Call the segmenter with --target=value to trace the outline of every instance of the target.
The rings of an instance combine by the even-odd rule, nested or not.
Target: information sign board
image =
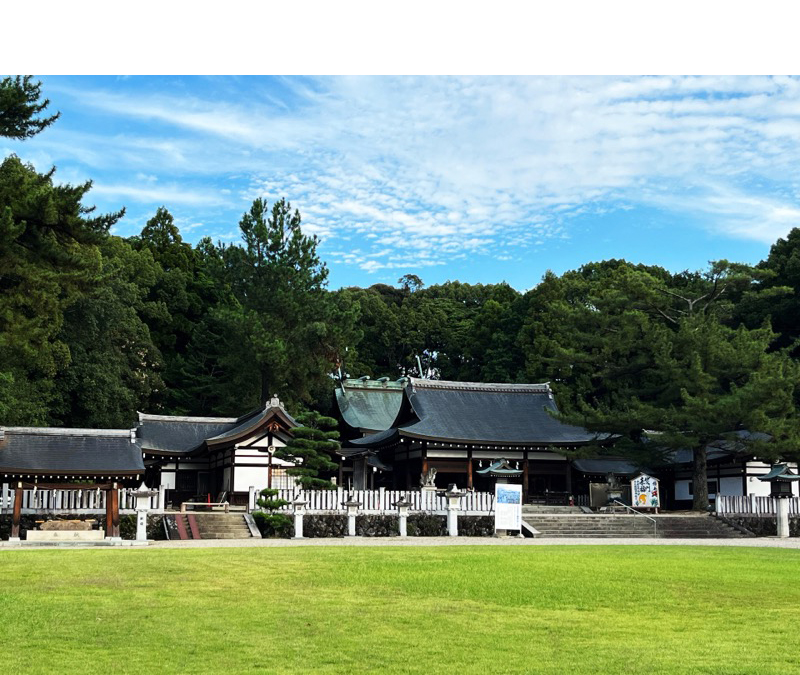
[[[522,486],[517,484],[501,484],[499,483],[495,485],[495,530],[521,530],[522,500]]]
[[[659,481],[655,478],[645,474],[640,474],[631,481],[632,506],[642,508],[656,508],[660,507],[660,500]]]

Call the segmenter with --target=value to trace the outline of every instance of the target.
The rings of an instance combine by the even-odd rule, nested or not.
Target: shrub
[[[293,520],[288,516],[283,514],[267,513],[256,511],[252,514],[258,528],[263,538],[288,538],[293,536]]]

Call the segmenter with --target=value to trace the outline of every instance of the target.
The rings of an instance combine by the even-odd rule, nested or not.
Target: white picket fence
[[[290,489],[279,490],[275,498],[285,500],[290,503],[278,510],[289,513],[293,510],[291,503],[299,499],[307,502],[305,508],[307,513],[341,514],[346,512],[346,508],[342,503],[351,499],[361,503],[358,513],[387,515],[399,513],[395,503],[403,499],[411,503],[409,510],[413,512],[424,512],[442,515],[447,514],[447,497],[441,492],[415,490],[407,491],[378,489],[374,490],[345,490],[340,488],[333,490],[312,490]],[[459,500],[460,514],[465,515],[489,515],[494,513],[494,494],[486,492],[468,492]],[[250,493],[249,511],[258,510],[256,503],[258,492],[253,489]]]
[[[740,515],[773,516],[777,514],[777,499],[767,496],[759,496],[751,495],[745,496],[717,495],[715,502],[716,512],[721,515]],[[786,498],[789,503],[789,516],[800,516],[800,497]]]
[[[106,491],[93,489],[23,489],[21,514],[39,514],[46,513],[69,514],[103,514],[106,509]],[[6,482],[0,486],[0,513],[11,513],[13,509],[15,491]],[[119,510],[121,514],[135,514],[136,498],[132,496],[131,490],[119,488]],[[164,513],[165,489],[162,485],[157,494],[150,497],[150,509],[152,513]]]

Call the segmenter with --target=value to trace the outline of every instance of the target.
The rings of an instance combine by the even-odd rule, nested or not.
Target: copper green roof
[[[787,464],[777,464],[772,466],[770,472],[763,476],[759,477],[759,480],[766,481],[778,479],[778,480],[795,481],[800,480],[800,475],[797,475],[791,472]]]
[[[382,378],[382,380],[345,379],[335,392],[337,403],[341,414],[346,424],[355,429],[363,431],[382,431],[391,427],[397,417],[403,397],[403,389],[405,380],[397,381],[390,381]]]
[[[521,469],[512,468],[509,462],[504,457],[491,463],[490,465],[483,469],[479,469],[475,472],[482,475],[487,475],[497,477],[510,477],[519,476],[523,473]]]

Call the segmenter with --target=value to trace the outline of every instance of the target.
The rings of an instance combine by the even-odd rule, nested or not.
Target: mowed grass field
[[[4,672],[157,673],[303,673],[307,672],[466,673],[800,673],[800,550],[647,546],[460,547],[268,548],[204,549],[0,551],[0,662]]]

